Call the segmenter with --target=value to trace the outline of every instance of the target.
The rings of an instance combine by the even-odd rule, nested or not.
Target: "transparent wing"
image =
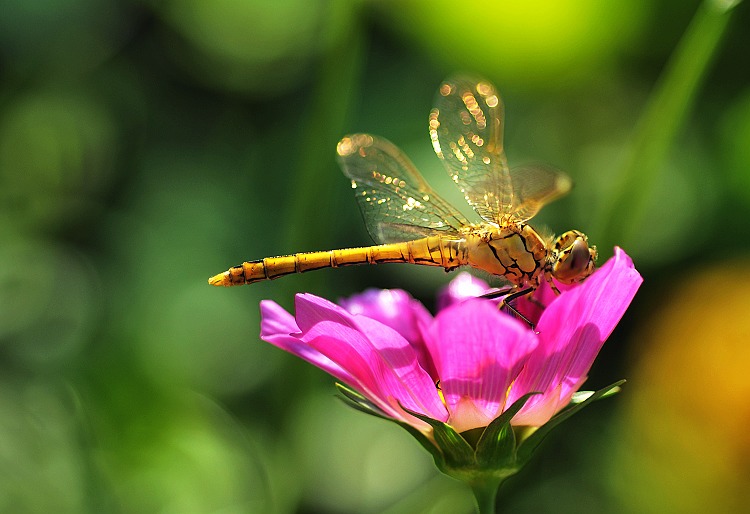
[[[503,148],[503,126],[504,108],[499,94],[490,82],[463,77],[455,77],[447,80],[441,84],[429,121],[430,135],[435,152],[443,162],[450,177],[458,185],[466,200],[485,221],[497,223],[501,214],[508,214],[512,206],[513,191],[510,174]]]
[[[460,227],[469,224],[465,218],[432,190],[405,155],[394,145],[386,140],[367,134],[355,134],[344,137],[337,145],[338,159],[344,173],[350,179],[369,233],[377,243],[386,243],[403,241],[440,234],[457,234]]]
[[[510,208],[515,218],[525,221],[531,218],[545,205],[555,199],[569,192],[572,186],[572,181],[565,173],[552,167],[544,165],[530,165],[511,168],[510,174],[513,187],[513,196]]]

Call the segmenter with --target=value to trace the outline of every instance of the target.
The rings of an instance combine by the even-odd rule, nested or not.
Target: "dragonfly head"
[[[562,234],[555,242],[550,267],[550,271],[553,277],[561,283],[568,284],[580,282],[591,274],[594,270],[597,253],[596,246],[589,246],[587,236],[575,229]]]

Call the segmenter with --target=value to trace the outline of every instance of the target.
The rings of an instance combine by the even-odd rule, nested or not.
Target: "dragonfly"
[[[429,134],[433,149],[464,198],[482,221],[472,222],[434,191],[403,152],[386,139],[364,133],[346,135],[337,145],[337,157],[344,174],[349,178],[369,233],[378,245],[364,247],[301,253],[244,262],[210,278],[209,283],[216,286],[233,286],[274,279],[287,275],[321,269],[363,264],[400,263],[442,267],[448,272],[467,265],[505,280],[506,301],[535,291],[544,280],[559,294],[553,279],[563,284],[579,283],[593,272],[597,255],[596,247],[589,245],[587,235],[577,230],[568,230],[558,237],[544,237],[527,222],[545,205],[568,192],[572,185],[570,178],[555,168],[537,165],[509,168],[503,145],[504,105],[495,87],[487,80],[459,76],[446,79],[439,87],[434,107],[429,114]]]

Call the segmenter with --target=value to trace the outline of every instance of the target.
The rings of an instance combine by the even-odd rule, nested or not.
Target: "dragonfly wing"
[[[338,143],[337,150],[339,162],[345,175],[350,179],[368,230],[373,239],[379,243],[396,242],[441,234],[450,235],[457,234],[460,228],[469,223],[465,218],[432,190],[409,160],[395,145],[384,139],[367,134],[354,134],[345,137]]]
[[[499,94],[490,82],[463,77],[447,79],[440,87],[429,121],[430,136],[437,156],[442,160],[449,175],[462,191],[466,200],[484,220],[497,223],[500,215],[509,212],[512,202],[513,191],[510,174],[503,148],[503,134],[504,108]]]
[[[513,188],[513,200],[511,206],[511,211],[515,217],[524,222],[531,218],[545,205],[555,199],[569,192],[572,186],[572,181],[565,173],[550,166],[542,165],[529,165],[512,168],[510,172]]]

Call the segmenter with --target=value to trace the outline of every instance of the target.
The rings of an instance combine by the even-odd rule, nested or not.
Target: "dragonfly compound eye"
[[[596,246],[589,246],[585,235],[576,231],[569,231],[562,235],[556,243],[555,247],[557,251],[556,257],[552,269],[552,274],[554,278],[563,283],[568,284],[582,281],[594,271],[594,263],[597,255]]]

